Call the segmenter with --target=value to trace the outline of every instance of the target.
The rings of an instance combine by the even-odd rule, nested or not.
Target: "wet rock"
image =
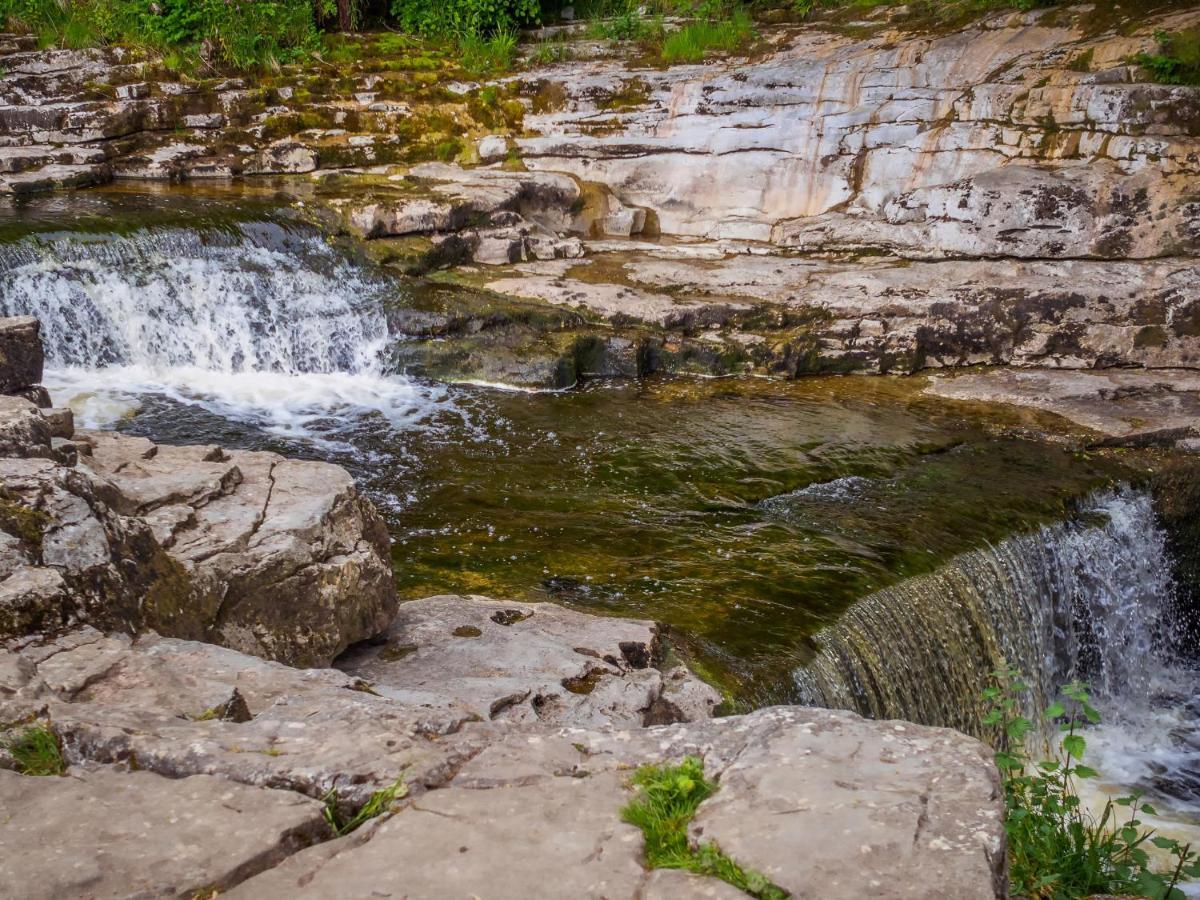
[[[709,718],[721,695],[682,668],[666,674],[655,667],[665,651],[657,626],[653,622],[591,616],[546,603],[514,603],[475,596],[439,596],[402,604],[395,619],[385,632],[386,643],[357,647],[337,662],[344,671],[370,682],[374,690],[397,702],[434,709],[461,710],[480,719],[589,726],[608,724],[623,727],[642,725],[652,715],[663,721],[686,721]]]
[[[1175,444],[1200,435],[1200,376],[1193,372],[1164,370],[1156,371],[1107,370],[1100,372],[1072,372],[1056,370],[998,370],[933,379],[926,392],[951,399],[1002,403],[1034,408],[1056,414],[1107,437],[1119,445]]]
[[[246,161],[244,168],[245,174],[290,174],[312,172],[318,168],[319,160],[317,152],[309,147],[295,140],[284,139],[266,146],[254,157]]]
[[[40,323],[33,317],[0,318],[0,393],[13,394],[38,384],[42,378],[44,359],[44,352],[40,337]]]
[[[133,896],[189,896],[222,891],[271,866],[327,833],[320,802],[290,792],[251,787],[204,774],[175,780],[146,772],[94,768],[70,770],[65,777],[28,777],[0,769],[0,803],[7,811],[23,811],[0,820],[0,880],[9,894],[29,899],[74,896],[117,898]]]

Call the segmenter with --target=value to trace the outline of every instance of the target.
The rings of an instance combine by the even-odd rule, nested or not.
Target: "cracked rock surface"
[[[577,725],[484,718],[426,704],[337,670],[293,668],[211,645],[146,635],[135,639],[84,629],[48,643],[28,642],[0,651],[0,722],[43,721],[60,740],[69,768],[67,778],[33,778],[0,771],[0,795],[23,805],[36,800],[51,822],[83,802],[86,815],[115,817],[109,831],[62,827],[101,848],[100,871],[59,869],[49,885],[107,884],[109,859],[131,882],[153,884],[152,893],[177,895],[196,884],[221,886],[237,897],[458,896],[517,898],[539,895],[621,898],[733,896],[728,886],[710,879],[644,869],[641,832],[621,821],[620,810],[633,797],[628,774],[637,765],[698,755],[720,787],[694,819],[694,839],[711,841],[800,897],[910,896],[988,898],[1003,896],[1002,803],[990,751],[974,740],[951,730],[864,720],[850,713],[779,706],[742,716],[649,727],[600,724],[584,709]],[[341,839],[322,829],[317,801],[332,789],[347,813],[400,776],[411,790],[392,813]],[[39,896],[42,862],[5,860],[20,896]],[[0,847],[24,847],[41,834],[22,815],[0,823]],[[823,838],[848,831],[855,835],[854,866],[845,866],[846,842]],[[223,832],[199,848],[189,846],[194,827]],[[122,806],[143,796],[161,807],[153,815]],[[166,866],[160,856],[177,843],[189,847]],[[404,678],[421,683],[417,656]],[[474,690],[467,683],[459,704],[469,708]],[[484,601],[467,597],[460,619]],[[183,804],[178,817],[154,818]],[[507,641],[523,643],[521,635],[506,629]],[[897,871],[909,893],[897,893]],[[133,840],[149,828],[154,838]]]

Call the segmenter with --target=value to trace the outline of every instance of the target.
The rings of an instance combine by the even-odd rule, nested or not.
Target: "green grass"
[[[471,32],[465,32],[458,38],[461,66],[468,73],[477,77],[502,73],[512,68],[517,52],[518,35],[514,29],[505,29],[488,36],[484,36]]]
[[[640,792],[622,811],[622,820],[643,830],[646,862],[652,868],[680,869],[703,875],[719,878],[751,896],[768,900],[784,900],[790,895],[758,873],[743,868],[727,856],[712,842],[705,842],[694,848],[690,843],[687,828],[700,804],[715,793],[718,787],[704,776],[702,760],[688,756],[677,765],[643,766],[637,770],[632,780]]]
[[[753,21],[743,7],[734,7],[727,19],[714,21],[704,20],[690,23],[677,30],[667,34],[662,44],[661,55],[664,62],[671,63],[681,62],[696,63],[715,52],[726,53],[735,51],[747,44],[754,34]]]
[[[67,766],[63,758],[56,736],[44,726],[31,726],[7,743],[4,747],[14,759],[17,772],[24,775],[35,776],[59,776],[65,773]]]
[[[367,801],[350,818],[344,818],[339,812],[338,796],[336,790],[331,789],[323,798],[325,820],[335,835],[339,837],[351,833],[369,820],[389,811],[397,800],[407,796],[408,790],[403,778],[398,778],[394,783],[371,794]]]
[[[1154,35],[1159,45],[1158,52],[1150,54],[1144,53],[1138,55],[1135,61],[1152,80],[1162,83],[1177,85],[1200,85],[1200,27],[1179,32],[1170,33],[1159,31]]]

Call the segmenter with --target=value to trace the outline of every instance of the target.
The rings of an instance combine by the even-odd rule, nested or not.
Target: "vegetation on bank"
[[[1154,35],[1159,47],[1154,53],[1141,53],[1135,61],[1155,80],[1166,84],[1187,85],[1200,85],[1200,27],[1173,33],[1159,31]]]
[[[652,868],[680,869],[721,879],[749,895],[764,900],[786,900],[789,894],[758,873],[741,867],[710,841],[692,847],[688,834],[688,825],[702,802],[716,792],[717,786],[705,777],[701,759],[688,756],[676,765],[648,765],[638,768],[632,780],[639,793],[622,811],[623,820],[642,829],[647,863]]]
[[[349,32],[370,26],[451,45],[468,74],[482,76],[509,70],[517,60],[520,29],[556,19],[565,0],[297,0],[0,0],[0,27],[36,35],[40,45],[79,48],[118,44],[161,55],[169,68],[182,71],[219,67],[248,70],[317,58],[336,62],[338,43],[332,32]],[[756,17],[796,19],[824,13],[861,17],[880,7],[901,7],[904,21],[953,24],[1003,9],[1028,10],[1059,5],[1059,0],[745,0],[576,0],[574,12],[589,22],[586,33],[593,39],[639,43],[649,58],[666,64],[699,62],[712,55],[748,50],[754,40]],[[1171,84],[1200,84],[1200,29],[1159,35],[1157,52],[1140,54],[1136,60],[1148,77]],[[561,40],[548,40],[534,48],[532,60],[543,63],[567,60],[569,51]]]
[[[1200,877],[1200,860],[1190,846],[1154,832],[1138,817],[1157,813],[1135,793],[1107,800],[1098,816],[1084,805],[1078,789],[1080,780],[1099,778],[1099,773],[1082,762],[1087,747],[1083,729],[1101,720],[1085,688],[1076,682],[1063,689],[1063,700],[1052,703],[1037,724],[1021,714],[1028,688],[1011,669],[995,673],[996,683],[983,695],[992,708],[983,724],[994,729],[993,742],[1005,792],[1010,884],[1014,894],[1041,900],[1067,900],[1094,895],[1129,895],[1161,900],[1184,900],[1178,884],[1184,879]],[[1046,758],[1034,761],[1026,749],[1028,741],[1043,732],[1060,734]],[[1149,850],[1152,846],[1172,862],[1165,873],[1154,870]]]

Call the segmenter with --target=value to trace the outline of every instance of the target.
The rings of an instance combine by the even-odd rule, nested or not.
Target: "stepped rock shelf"
[[[119,434],[74,431],[69,412],[47,407],[36,319],[0,320],[5,394],[0,405],[4,491],[0,522],[4,550],[0,600],[0,735],[13,736],[34,723],[51,729],[69,766],[62,778],[18,775],[8,751],[0,751],[0,800],[6,810],[38,810],[0,822],[0,884],[22,898],[188,896],[214,891],[248,897],[444,896],[529,897],[554,881],[558,895],[621,898],[733,896],[739,892],[710,878],[644,867],[640,832],[619,816],[632,794],[628,771],[641,764],[698,755],[721,788],[691,822],[693,839],[712,841],[796,896],[993,898],[1005,894],[1001,798],[989,750],[958,732],[800,707],[775,707],[713,720],[719,695],[680,664],[664,670],[667,646],[653,622],[589,616],[550,605],[447,595],[397,606],[386,563],[388,538],[371,506],[338,467],[212,447],[167,447]],[[324,816],[329,798],[346,814],[400,777],[409,791],[394,812],[336,838]]]
[[[295,65],[257,84],[228,77],[181,81],[151,61],[117,51],[33,51],[23,37],[0,40],[0,188],[15,193],[127,179],[264,185],[333,232],[350,236],[377,258],[405,272],[480,288],[489,299],[482,314],[450,309],[434,323],[418,316],[398,353],[405,370],[433,377],[560,389],[585,378],[671,373],[796,375],[817,372],[905,372],[960,365],[1193,368],[1200,364],[1200,90],[1150,82],[1131,59],[1156,47],[1154,33],[1197,26],[1195,4],[1166,1],[1134,20],[1090,3],[997,14],[953,30],[907,26],[903,10],[881,5],[847,25],[818,16],[804,26],[765,27],[753,57],[656,69],[596,47],[579,28],[543,34],[566,47],[571,62],[529,66],[493,83],[470,82],[451,60],[394,58],[366,37],[358,60],[333,80]]]

